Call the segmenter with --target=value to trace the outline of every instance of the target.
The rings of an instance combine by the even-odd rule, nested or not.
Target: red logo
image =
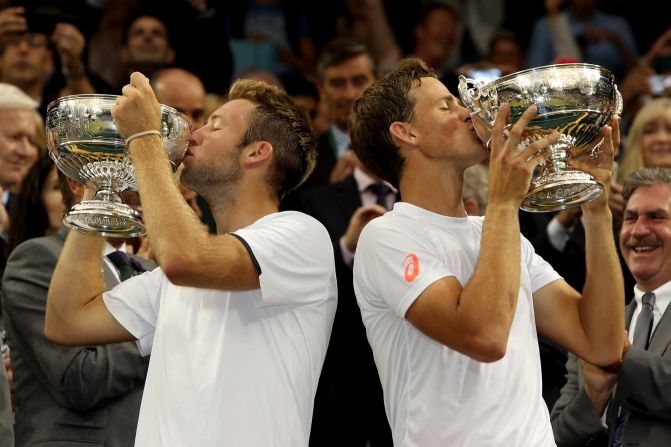
[[[419,272],[419,265],[418,258],[413,252],[407,255],[402,264],[405,268],[404,274],[404,278],[407,282],[411,282],[418,276]]]

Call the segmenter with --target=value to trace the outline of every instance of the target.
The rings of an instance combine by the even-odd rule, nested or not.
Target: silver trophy
[[[599,197],[604,189],[589,174],[568,167],[568,156],[586,154],[595,159],[602,143],[601,127],[609,122],[611,115],[622,113],[622,100],[611,72],[597,65],[575,63],[539,67],[510,74],[487,84],[461,76],[458,89],[462,100],[470,112],[476,132],[482,141],[489,146],[493,124],[501,104],[509,102],[511,122],[515,123],[527,108],[535,104],[538,109],[537,115],[525,129],[520,146],[524,146],[549,134],[554,130],[560,131],[560,139],[550,146],[551,154],[549,159],[537,169],[528,192],[523,201],[521,208],[527,211],[538,212],[553,211],[575,206]]]
[[[69,177],[94,189],[96,193],[94,198],[75,205],[63,218],[63,223],[71,229],[111,237],[129,238],[145,234],[146,230],[139,212],[122,202],[120,194],[124,190],[136,187],[134,168],[127,152],[124,138],[118,133],[110,111],[116,102],[117,95],[82,94],[62,97],[49,104],[47,109],[46,130],[49,153],[60,171]],[[168,157],[174,171],[182,161],[190,133],[190,127],[184,116],[172,108],[161,104],[162,132]]]

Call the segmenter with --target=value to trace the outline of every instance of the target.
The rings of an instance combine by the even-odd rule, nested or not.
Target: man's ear
[[[418,143],[417,138],[409,124],[401,122],[395,121],[390,125],[389,130],[393,138],[394,138],[400,142],[410,145],[415,145]]]
[[[72,193],[75,204],[81,202],[84,192],[85,187],[83,184],[76,181],[69,177],[66,177],[66,181],[68,186]]]
[[[243,151],[241,155],[241,163],[243,168],[251,169],[260,167],[271,159],[273,151],[272,145],[267,141],[258,141],[247,146]]]

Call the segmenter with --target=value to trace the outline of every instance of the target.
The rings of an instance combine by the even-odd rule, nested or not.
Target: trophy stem
[[[545,163],[544,166],[544,173],[548,175],[551,174],[557,174],[566,170],[569,169],[567,161],[569,154],[569,146],[567,143],[560,140],[551,146],[551,155]]]
[[[64,224],[70,228],[78,231],[97,234],[108,237],[127,238],[137,237],[145,234],[146,230],[139,212],[123,203],[117,191],[124,188],[126,184],[107,177],[93,179],[90,185],[96,189],[95,197],[91,200],[84,201],[74,206],[63,218]]]
[[[95,196],[93,200],[104,201],[104,202],[123,203],[115,187],[114,182],[111,178],[100,178],[92,181],[94,189],[95,187],[96,192]]]

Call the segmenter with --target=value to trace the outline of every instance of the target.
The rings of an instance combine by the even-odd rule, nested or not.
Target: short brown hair
[[[350,133],[353,149],[366,168],[375,175],[391,183],[394,187],[398,188],[402,171],[404,160],[392,138],[389,129],[391,124],[398,121],[403,122],[411,122],[414,112],[414,102],[409,96],[409,92],[412,87],[421,84],[421,78],[428,77],[436,78],[435,72],[419,59],[412,58],[401,61],[398,67],[370,86],[361,97],[355,100],[353,112],[350,118]]]
[[[248,126],[239,144],[242,148],[256,141],[268,141],[273,147],[273,165],[270,171],[268,182],[275,191],[279,200],[302,183],[311,174],[316,162],[316,149],[314,136],[305,116],[301,110],[283,90],[259,81],[243,79],[234,82],[228,95],[228,100],[243,99],[257,105],[248,118]]]

